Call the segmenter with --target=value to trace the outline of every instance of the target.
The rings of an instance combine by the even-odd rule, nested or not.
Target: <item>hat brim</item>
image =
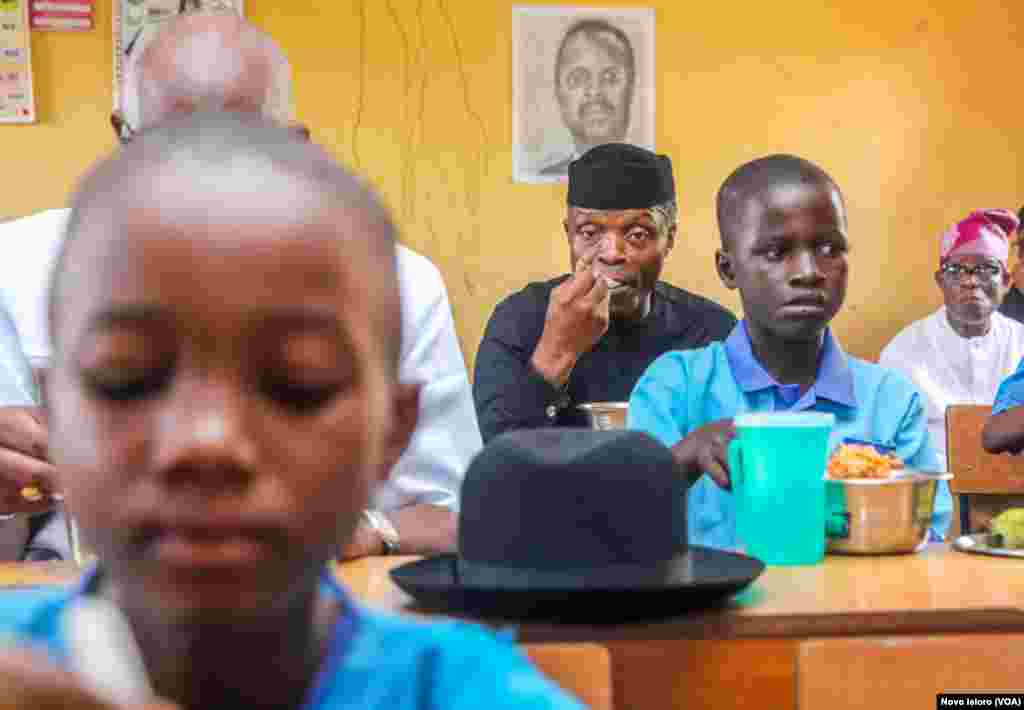
[[[485,575],[466,575],[466,564],[452,554],[423,559],[396,567],[390,573],[395,584],[426,609],[462,613],[491,618],[544,619],[593,623],[614,623],[626,620],[660,618],[714,605],[741,591],[757,578],[765,568],[764,562],[745,555],[692,545],[687,553],[684,564],[672,564],[670,573],[653,580],[649,574],[620,575],[610,584],[608,575],[566,570],[559,571],[505,568],[496,573],[492,566]]]

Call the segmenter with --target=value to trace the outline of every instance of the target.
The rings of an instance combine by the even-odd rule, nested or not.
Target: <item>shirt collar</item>
[[[999,315],[999,311],[995,310],[991,313],[989,329],[984,335],[969,337],[965,337],[957,333],[949,321],[948,312],[946,306],[942,306],[935,314],[935,323],[938,329],[939,336],[956,341],[973,341],[976,343],[996,338],[995,332],[996,328],[996,316]]]
[[[852,408],[857,405],[852,374],[845,354],[829,329],[825,330],[814,387],[814,395]],[[780,386],[761,364],[754,353],[745,320],[737,324],[724,343],[725,353],[734,377],[744,392],[752,392]]]
[[[334,576],[329,564],[322,570],[320,578],[320,589],[328,595],[336,597],[340,601],[341,611],[332,628],[328,650],[314,678],[302,707],[307,708],[326,707],[331,689],[331,680],[335,676],[347,653],[357,631],[357,626],[361,621],[357,607],[350,595]],[[72,602],[84,596],[95,595],[105,571],[95,562],[83,574],[79,580],[73,587],[69,596]]]

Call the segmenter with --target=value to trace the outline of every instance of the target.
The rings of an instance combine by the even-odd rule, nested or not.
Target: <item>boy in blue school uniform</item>
[[[415,428],[419,386],[396,380],[401,339],[393,223],[374,196],[319,148],[294,139],[288,130],[223,115],[197,116],[150,131],[97,167],[81,184],[73,202],[68,234],[51,286],[50,323],[58,357],[46,382],[51,454],[84,536],[102,561],[71,593],[10,592],[0,596],[0,635],[22,649],[0,652],[0,687],[5,707],[113,707],[69,671],[69,645],[60,620],[78,598],[96,596],[115,604],[133,632],[155,694],[182,708],[502,708],[575,709],[581,707],[537,673],[514,647],[479,628],[456,622],[433,624],[380,614],[360,607],[331,577],[329,560],[352,535],[375,485],[385,477]]]
[[[992,413],[984,428],[982,441],[985,449],[991,453],[1020,453],[1024,448],[1024,394],[1024,360],[1022,360],[1015,371],[1001,383],[997,391],[992,409]]]
[[[692,351],[667,353],[656,360],[639,380],[631,396],[627,426],[647,432],[671,448],[683,472],[689,477],[688,512],[691,544],[734,550],[742,544],[736,534],[734,501],[729,489],[728,445],[734,435],[732,417],[745,412],[814,410],[836,415],[832,447],[847,438],[870,442],[891,449],[910,467],[932,471],[939,465],[927,434],[924,401],[911,383],[902,375],[845,354],[827,326],[842,306],[847,287],[849,251],[846,214],[841,191],[821,168],[796,156],[772,155],[740,166],[722,185],[716,201],[722,248],[716,254],[716,269],[726,287],[739,290],[745,316],[725,341]],[[933,532],[944,535],[952,509],[948,489],[943,482],[938,493]]]

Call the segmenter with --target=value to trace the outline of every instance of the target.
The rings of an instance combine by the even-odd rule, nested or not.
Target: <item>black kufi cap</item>
[[[592,148],[578,159],[570,163],[568,171],[569,183],[567,201],[568,206],[605,210],[643,209],[675,199],[675,188],[670,158],[633,145],[618,143],[609,143]]]

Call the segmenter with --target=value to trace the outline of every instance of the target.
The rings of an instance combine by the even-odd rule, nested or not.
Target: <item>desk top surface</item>
[[[585,640],[649,638],[725,638],[741,636],[808,636],[877,633],[910,633],[1024,630],[1024,559],[997,558],[957,552],[944,545],[933,545],[918,554],[891,556],[826,556],[824,564],[800,567],[769,567],[752,586],[722,607],[655,623],[634,623],[604,627],[568,625],[524,624],[520,632],[525,640]],[[389,581],[388,569],[415,558],[377,557],[339,564],[339,575],[358,599],[373,607],[406,612],[418,612],[409,597]]]
[[[752,586],[722,607],[658,622],[595,626],[528,623],[519,627],[524,640],[588,640],[666,638],[722,638],[756,636],[807,636],[896,633],[1024,631],[1024,559],[997,558],[956,552],[943,545],[934,545],[915,555],[865,557],[827,556],[824,564],[804,567],[769,567]],[[423,614],[390,580],[388,570],[415,557],[370,557],[337,565],[338,576],[361,602],[376,609]],[[47,584],[68,584],[78,576],[76,567],[63,563],[1,563],[0,587]]]

